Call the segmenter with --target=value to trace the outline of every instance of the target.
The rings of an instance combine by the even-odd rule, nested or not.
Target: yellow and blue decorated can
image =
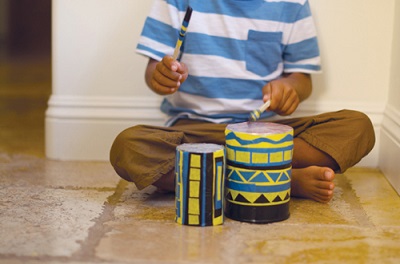
[[[293,153],[293,129],[289,126],[265,122],[247,122],[243,123],[233,124],[228,125],[225,131],[226,139],[226,188],[225,215],[232,219],[245,222],[258,223],[267,223],[285,220],[289,217],[290,186],[291,182],[291,165]]]
[[[183,225],[200,226],[211,226],[223,224],[224,218],[223,208],[224,198],[225,154],[225,146],[214,144],[201,144],[193,143],[179,145],[176,149],[176,165],[175,169],[176,175],[176,190],[175,195],[176,217],[176,222]]]

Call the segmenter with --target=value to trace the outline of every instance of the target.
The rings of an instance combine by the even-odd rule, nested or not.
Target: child
[[[141,125],[126,129],[116,139],[111,149],[110,160],[117,173],[124,179],[134,182],[139,189],[152,185],[167,190],[174,190],[175,147],[184,143],[214,143],[223,145],[225,141],[224,131],[227,124],[247,121],[250,112],[270,100],[270,108],[260,117],[266,121],[274,115],[286,116],[293,113],[301,102],[311,94],[312,86],[310,74],[320,72],[320,58],[315,28],[307,0],[288,1],[246,0],[197,1],[193,0],[156,0],[146,21],[136,52],[149,57],[145,77],[147,85],[156,93],[165,97],[160,109],[171,117],[164,127]],[[343,110],[310,117],[285,119],[274,122],[291,126],[294,130],[294,142],[291,189],[292,196],[307,198],[326,203],[333,198],[335,172],[342,172],[355,164],[372,150],[375,140],[372,124],[366,115],[357,111]],[[178,61],[171,57],[187,6],[192,6],[193,12],[184,42],[182,59]]]

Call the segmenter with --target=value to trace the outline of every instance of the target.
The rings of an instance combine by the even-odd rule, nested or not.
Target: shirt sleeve
[[[284,66],[284,72],[288,73],[293,72],[316,73],[321,72],[321,60],[317,37],[316,29],[308,1],[305,1],[297,14],[296,20],[292,25],[291,31],[287,43],[285,43],[283,54]]]
[[[178,6],[174,3],[175,1],[155,0],[148,16],[145,21],[136,49],[137,53],[154,59],[160,61],[166,55],[172,55],[174,50],[179,31],[178,32],[180,21],[179,23],[180,12]]]

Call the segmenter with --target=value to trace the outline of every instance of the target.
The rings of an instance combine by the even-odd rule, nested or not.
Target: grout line
[[[109,232],[113,229],[111,227],[107,227],[105,223],[106,223],[115,219],[114,214],[114,210],[125,190],[128,184],[129,183],[121,179],[118,183],[114,193],[108,197],[106,202],[104,203],[104,207],[103,211],[99,217],[93,220],[95,223],[88,231],[88,235],[86,239],[81,242],[81,246],[80,250],[72,254],[71,259],[74,260],[93,261],[96,257],[96,253],[95,251],[102,238]]]
[[[375,228],[377,227],[370,221],[369,217],[360,203],[359,199],[347,178],[348,177],[344,174],[343,174],[336,178],[338,182],[340,187],[347,189],[348,191],[343,192],[342,197],[342,199],[346,202],[347,202],[351,209],[351,211],[354,216],[354,218],[358,223],[360,227]]]
[[[112,228],[106,226],[106,223],[115,219],[114,215],[114,211],[129,183],[126,181],[121,179],[113,190],[115,190],[113,194],[109,196],[103,206],[103,210],[98,217],[92,220],[95,224],[88,229],[88,235],[85,240],[80,242],[81,245],[79,250],[75,252],[70,256],[50,256],[46,255],[34,256],[22,256],[14,254],[0,254],[0,263],[7,261],[12,261],[17,260],[23,263],[31,261],[56,262],[72,262],[76,261],[81,262],[110,263],[114,261],[103,260],[96,257],[96,248],[99,244],[101,240],[106,234],[112,230]],[[81,189],[98,190],[98,188],[65,188],[68,189]],[[103,188],[107,191],[108,191],[108,188]]]

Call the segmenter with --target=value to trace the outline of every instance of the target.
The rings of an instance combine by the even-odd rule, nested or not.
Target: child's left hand
[[[296,110],[300,102],[299,96],[297,92],[291,84],[283,76],[283,78],[272,81],[263,87],[263,100],[265,103],[268,99],[271,102],[268,110],[272,111],[282,116],[290,115]]]
[[[312,86],[311,75],[304,73],[295,72],[293,73],[285,74],[280,78],[272,81],[263,87],[263,101],[271,100],[268,110],[273,111],[278,114],[284,116],[292,114],[297,108],[300,102],[304,100],[309,97],[312,91]]]

